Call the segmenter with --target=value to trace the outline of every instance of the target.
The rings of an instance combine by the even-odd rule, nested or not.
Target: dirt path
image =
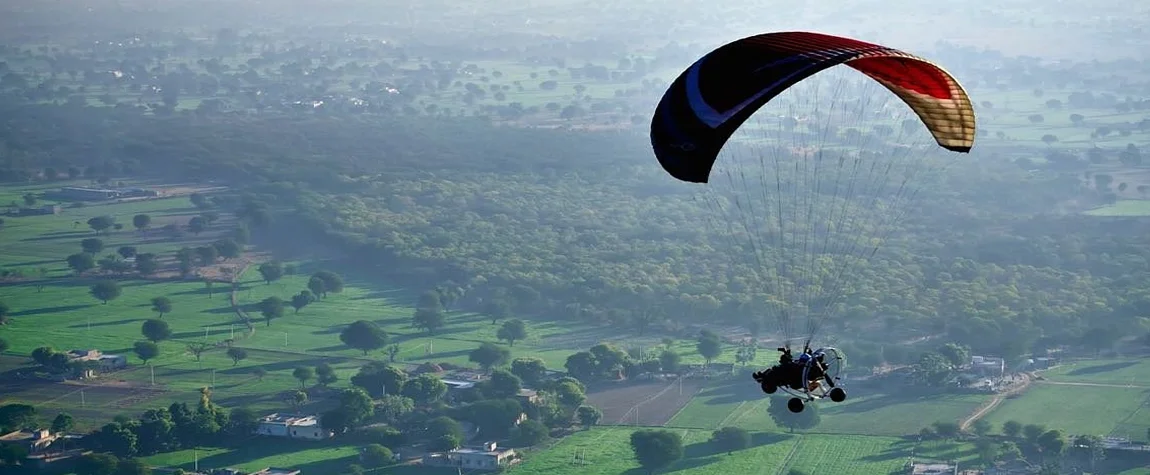
[[[1028,374],[1022,373],[1023,381],[1012,388],[1004,392],[998,393],[986,404],[982,406],[971,415],[960,423],[960,430],[963,431],[967,430],[971,424],[987,414],[998,406],[1005,398],[1022,392],[1033,382],[1032,377]]]

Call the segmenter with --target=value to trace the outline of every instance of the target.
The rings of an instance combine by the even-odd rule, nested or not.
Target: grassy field
[[[941,395],[919,396],[902,393],[877,393],[867,389],[850,390],[848,400],[840,404],[824,401],[818,403],[822,422],[816,430],[820,432],[896,436],[913,434],[937,421],[957,421],[973,412],[987,397],[976,395]],[[718,382],[700,392],[667,426],[709,429],[725,426],[753,427],[758,430],[782,430],[775,425],[767,412],[769,400],[754,383],[737,378]]]
[[[7,218],[2,232],[6,244],[0,252],[0,263],[7,269],[46,268],[48,279],[41,283],[16,280],[0,283],[0,299],[10,306],[12,323],[0,328],[0,336],[12,345],[3,360],[5,370],[14,370],[27,363],[26,356],[40,345],[59,349],[96,348],[107,353],[129,354],[130,367],[87,386],[25,381],[0,385],[0,401],[36,403],[48,416],[65,409],[77,416],[81,430],[98,426],[115,414],[136,415],[146,409],[176,401],[195,401],[201,387],[212,386],[215,401],[229,407],[244,406],[270,411],[286,408],[280,394],[300,385],[290,374],[297,365],[312,366],[324,361],[333,366],[342,380],[334,385],[341,388],[366,360],[386,358],[381,350],[366,356],[341,344],[337,335],[345,324],[364,318],[382,325],[401,348],[398,361],[412,364],[428,361],[468,364],[468,353],[482,342],[494,341],[497,328],[485,315],[450,312],[447,326],[432,336],[409,327],[415,291],[394,288],[365,276],[345,272],[346,289],[270,323],[256,320],[251,334],[229,304],[226,284],[218,283],[210,289],[201,281],[172,279],[121,279],[124,294],[104,305],[90,296],[87,288],[102,276],[72,277],[63,257],[80,251],[79,241],[96,235],[84,224],[92,216],[111,215],[127,227],[101,236],[108,254],[123,245],[137,246],[141,251],[169,255],[179,248],[209,244],[233,226],[226,214],[205,234],[177,238],[141,234],[130,229],[131,217],[142,212],[153,216],[153,229],[169,224],[184,224],[198,213],[186,196],[135,202],[90,204],[81,208],[68,208],[61,215]],[[529,322],[529,338],[514,345],[512,355],[542,357],[550,368],[562,368],[567,356],[603,340],[619,340],[624,348],[640,341],[648,351],[660,344],[655,337],[627,340],[630,336],[611,329],[593,328],[571,323]],[[311,271],[340,264],[320,261],[300,261],[298,274],[267,285],[253,268],[238,277],[237,301],[255,318],[261,318],[253,306],[268,296],[290,297],[304,288]],[[169,296],[175,309],[163,317],[173,331],[172,339],[160,343],[161,355],[145,366],[131,354],[131,343],[143,339],[139,329],[144,320],[156,317],[149,302],[157,296]],[[206,352],[198,362],[185,348],[192,342],[216,343],[235,338],[237,346],[247,349],[250,357],[236,364],[225,356],[223,347]],[[0,187],[0,197],[18,201],[26,193],[41,193],[56,186]],[[701,362],[691,341],[677,341],[671,346],[689,362]],[[322,407],[325,391],[312,388],[312,403]],[[735,352],[729,349],[719,361],[732,362]],[[249,251],[242,260],[267,258]],[[268,372],[261,380],[254,375],[257,368]],[[771,355],[761,354],[762,364]]]
[[[1104,359],[1070,363],[1043,372],[1044,381],[1040,381],[1016,398],[1008,399],[986,417],[998,431],[1004,421],[1013,420],[1026,424],[1041,424],[1051,428],[1058,428],[1072,434],[1089,434],[1119,436],[1139,441],[1149,441],[1150,417],[1147,404],[1150,399],[1150,362],[1139,359]]]
[[[709,444],[710,430],[673,429],[684,437],[685,453],[684,459],[667,469],[666,473],[695,474],[731,473],[762,474],[782,474],[794,468],[809,473],[894,473],[902,469],[913,451],[919,458],[951,459],[971,463],[973,456],[973,448],[961,443],[935,442],[919,444],[899,438],[887,437],[808,434],[788,434],[757,432],[752,433],[752,447],[729,455],[717,451]],[[634,428],[621,427],[612,429],[596,429],[575,434],[545,450],[529,453],[522,464],[509,472],[520,475],[543,474],[619,474],[642,473],[631,452],[629,438]],[[580,454],[583,463],[576,462]]]
[[[1085,214],[1093,216],[1116,217],[1150,216],[1150,200],[1120,200],[1113,204],[1103,206],[1086,211]]]

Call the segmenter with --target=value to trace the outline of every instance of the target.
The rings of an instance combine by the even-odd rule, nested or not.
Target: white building
[[[448,452],[431,454],[424,456],[422,463],[427,466],[456,467],[464,469],[477,470],[496,471],[519,462],[520,456],[512,449],[499,449],[495,442],[487,442],[480,447],[470,448],[458,448]]]
[[[333,436],[335,432],[323,428],[315,415],[304,416],[290,415],[274,413],[260,419],[255,431],[257,435],[262,435],[311,440],[322,440]]]

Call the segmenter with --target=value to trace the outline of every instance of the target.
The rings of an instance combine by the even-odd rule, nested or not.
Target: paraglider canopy
[[[732,134],[758,109],[791,86],[827,68],[845,64],[883,85],[907,104],[924,123],[940,147],[957,152],[968,152],[974,144],[975,116],[967,93],[948,72],[926,60],[899,50],[853,39],[810,32],[777,32],[748,37],[719,47],[696,61],[673,82],[658,105],[651,124],[651,140],[654,151],[662,167],[674,177],[687,182],[706,183],[718,154]]]

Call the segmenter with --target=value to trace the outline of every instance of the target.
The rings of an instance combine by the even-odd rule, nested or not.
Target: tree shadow
[[[334,345],[323,347],[312,348],[306,351],[317,352],[331,352],[343,350],[350,348],[345,345],[341,344],[339,345]]]
[[[71,325],[67,328],[77,328],[100,327],[120,325],[133,323],[138,322],[142,322],[146,319],[135,318],[137,319],[125,319],[113,321],[98,322],[90,324],[91,325],[84,323]]]
[[[61,313],[79,310],[96,306],[99,304],[76,304],[72,305],[66,305],[24,310],[9,313],[9,317],[20,317],[56,313]],[[72,326],[72,328],[76,328],[78,326]],[[82,327],[86,325],[78,325]]]
[[[1120,370],[1126,368],[1137,365],[1137,362],[1117,362],[1108,364],[1078,368],[1077,368],[1067,373],[1067,375],[1072,376],[1092,375],[1102,373]]]

